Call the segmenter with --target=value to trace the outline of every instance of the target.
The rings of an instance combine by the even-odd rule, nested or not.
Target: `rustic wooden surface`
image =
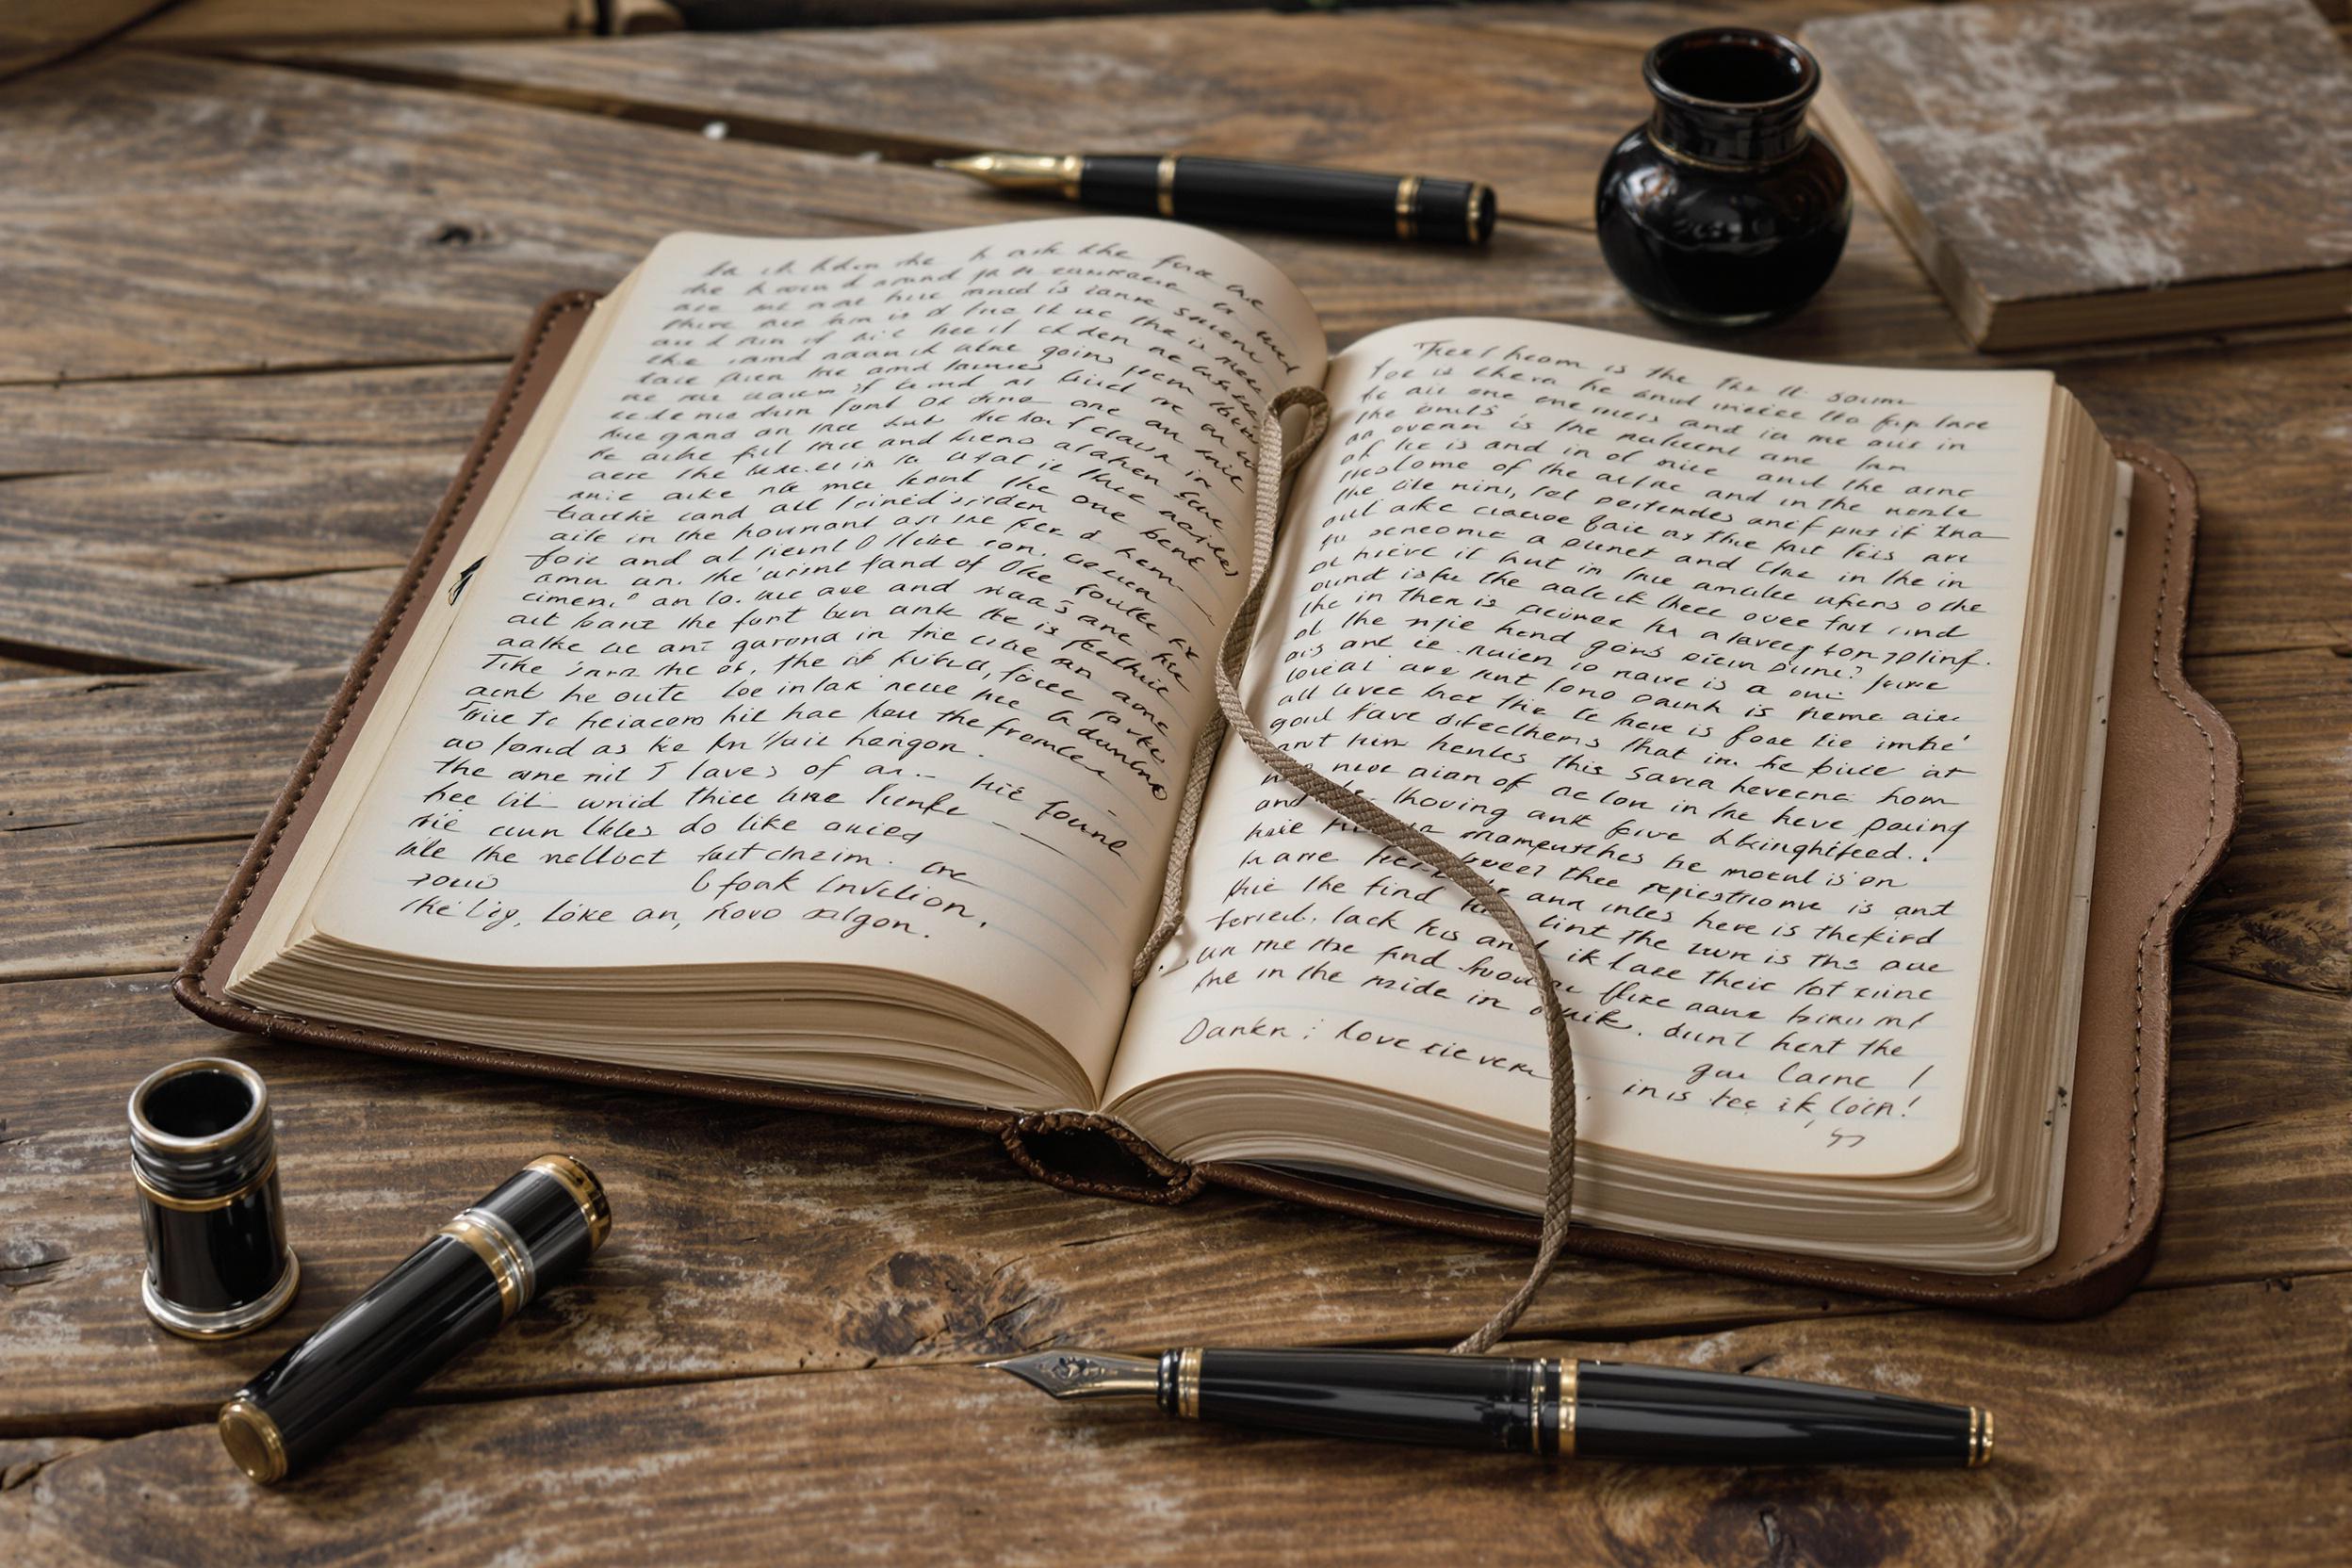
[[[1641,112],[1638,51],[1665,30],[1726,16],[1784,25],[1875,0],[1659,0],[1341,15],[1188,14],[744,36],[480,43],[504,15],[556,31],[564,4],[487,5],[400,37],[381,17],[327,42],[223,0],[157,41],[80,56],[0,89],[0,1562],[53,1563],[903,1560],[1765,1563],[2340,1563],[2352,1520],[2352,721],[2347,335],[2327,329],[2085,350],[2057,363],[2106,428],[2169,446],[2200,475],[2205,507],[2189,671],[2240,734],[2247,798],[2238,842],[2189,921],[2176,991],[2170,1197],[2150,1282],[2116,1312],[2080,1325],[2028,1325],[1625,1265],[1569,1265],[1525,1325],[1531,1345],[1943,1392],[2001,1411],[2002,1461],[1981,1476],[1527,1468],[1057,1412],[972,1364],[1023,1346],[1190,1338],[1440,1345],[1482,1315],[1525,1262],[1512,1251],[1220,1195],[1174,1213],[1079,1199],[1033,1184],[973,1136],[503,1079],[232,1040],[176,1009],[165,983],[294,758],[459,455],[538,296],[609,283],[671,228],[854,234],[1025,214],[920,162],[986,141],[1158,145],[1481,173],[1516,211],[1488,257],[1260,237],[1342,336],[1449,310],[1552,316],[1658,335],[1607,278],[1583,215],[1599,150]],[[261,1495],[231,1471],[204,1424],[210,1406],[505,1170],[547,1147],[577,1151],[609,1179],[621,1224],[603,1258],[297,1486]],[[120,1103],[138,1075],[177,1055],[228,1048],[273,1083],[304,1293],[279,1326],[228,1348],[165,1340],[140,1317]],[[1832,290],[1756,349],[1826,360],[1979,364],[1881,219],[1866,211]]]

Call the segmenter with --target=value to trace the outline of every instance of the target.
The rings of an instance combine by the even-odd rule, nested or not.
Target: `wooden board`
[[[0,311],[26,327],[0,343],[0,383],[497,357],[510,351],[532,303],[559,287],[608,287],[662,234],[692,227],[789,235],[873,232],[1022,220],[1064,209],[1005,200],[952,174],[617,121],[281,68],[125,53],[41,73],[0,98],[0,174],[11,188],[11,265],[0,273]],[[1416,316],[1493,312],[1575,319],[1657,335],[1665,330],[1621,293],[1582,233],[1512,223],[1482,255],[1382,242],[1320,242],[1270,234],[1249,238],[1314,296],[1335,340]],[[1949,359],[1965,351],[1955,330],[1889,231],[1865,219],[1833,293],[1795,320],[1747,338],[1756,351],[1825,358]],[[1528,92],[1529,133],[1589,171],[1605,140],[1546,90]],[[94,127],[104,142],[87,150],[119,172],[102,188],[40,149]],[[1038,101],[1030,134],[1073,134],[1067,97]],[[1440,29],[1406,39],[1395,65],[1478,35]],[[1601,125],[1639,118],[1629,76]],[[565,46],[588,51],[666,47],[656,39]],[[729,42],[734,52],[774,51],[792,34]],[[1315,113],[1345,104],[1334,88]],[[1622,74],[1622,51],[1601,52]],[[1508,58],[1517,42],[1486,46]]]
[[[296,1489],[259,1496],[223,1462],[211,1431],[192,1425],[92,1448],[61,1444],[24,1450],[31,1477],[0,1495],[0,1529],[53,1568],[172,1560],[191,1536],[221,1529],[214,1561],[475,1564],[491,1549],[533,1561],[841,1561],[881,1546],[898,1563],[1453,1562],[1474,1542],[1478,1561],[1952,1565],[2034,1561],[2200,1568],[2218,1562],[2336,1564],[2352,1517],[2346,1407],[2332,1378],[2352,1349],[2352,1282],[2336,1278],[2142,1294],[2101,1321],[2077,1325],[1989,1325],[1944,1315],[1783,1323],[1678,1338],[1557,1342],[1546,1352],[1881,1383],[1985,1403],[1997,1413],[1997,1462],[1985,1472],[1671,1470],[1442,1453],[1206,1429],[1132,1409],[1052,1408],[1000,1376],[969,1366],[855,1371],[430,1405],[387,1417]],[[2161,1432],[2194,1429],[2211,1462],[2186,1466]],[[564,1338],[559,1303],[533,1316],[548,1340]]]

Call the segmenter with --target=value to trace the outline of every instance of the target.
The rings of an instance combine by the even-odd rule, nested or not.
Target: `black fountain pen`
[[[1276,163],[1172,155],[1119,155],[988,152],[937,161],[934,165],[1013,191],[1055,193],[1073,202],[1196,221],[1468,245],[1482,245],[1491,236],[1496,216],[1494,193],[1488,186],[1466,181],[1342,171]]]
[[[1149,1357],[1080,1351],[1049,1351],[989,1363],[1059,1399],[1152,1398],[1169,1414],[1338,1436],[1592,1459],[1723,1464],[1982,1466],[1993,1456],[1993,1423],[1990,1412],[1805,1382],[1649,1365],[1357,1350],[1182,1348]]]

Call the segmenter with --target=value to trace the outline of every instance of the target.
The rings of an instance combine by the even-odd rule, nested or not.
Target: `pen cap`
[[[133,1178],[141,1212],[147,1263],[141,1283],[142,1305],[156,1324],[184,1337],[220,1338],[248,1332],[274,1318],[291,1299],[299,1282],[299,1263],[286,1243],[277,1175],[273,1123],[266,1084],[253,1069],[229,1057],[202,1057],[176,1062],[148,1076],[133,1090],[128,1102]]]
[[[576,1271],[609,1236],[612,1217],[602,1187],[587,1167],[557,1153],[535,1160],[455,1217],[381,1280],[230,1398],[220,1411],[218,1429],[234,1461],[255,1481],[270,1484],[320,1455],[505,1322],[541,1291]]]

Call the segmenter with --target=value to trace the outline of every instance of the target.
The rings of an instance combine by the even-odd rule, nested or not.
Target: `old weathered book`
[[[1208,661],[1248,588],[1260,422],[1287,388],[1323,388],[1333,425],[1291,497],[1244,694],[1278,743],[1463,855],[1513,901],[1566,989],[1580,1094],[1579,1246],[1899,1294],[2064,1312],[2113,1296],[2134,1276],[2161,1187],[2165,974],[2171,923],[2227,837],[2236,777],[2228,731],[2180,678],[2177,648],[2195,507],[2180,466],[2144,450],[2123,463],[2045,372],[1931,372],[1784,364],[1528,320],[1419,320],[1331,351],[1305,298],[1263,258],[1209,233],[1149,220],[1083,220],[846,241],[673,237],[608,298],[552,304],[369,647],[179,982],[206,1017],[288,1038],[992,1129],[1038,1175],[1167,1201],[1214,1181],[1496,1236],[1528,1233],[1551,1143],[1535,988],[1489,919],[1417,862],[1310,803],[1234,744],[1214,761],[1183,887],[1183,932],[1138,986],[1130,977],[1168,874],[1194,744],[1216,710]],[[1127,1181],[1081,1171],[1089,1128],[1141,1163]]]
[[[1914,7],[1809,24],[1802,36],[1825,68],[1815,118],[1930,273],[1977,346],[1996,350],[2340,318],[2352,308],[2352,86],[2339,43],[2308,0],[2202,0],[2195,5],[2092,0],[2084,3]]]

